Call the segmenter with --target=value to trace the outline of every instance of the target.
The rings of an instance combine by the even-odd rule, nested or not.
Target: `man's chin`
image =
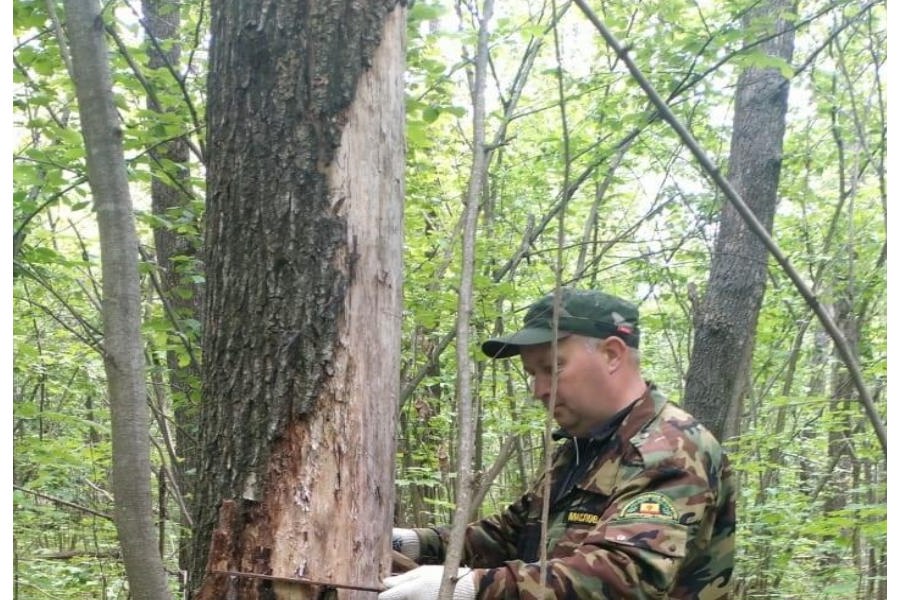
[[[554,415],[554,419],[558,426],[562,429],[570,433],[573,433],[573,429],[578,430],[578,420],[572,419],[570,415],[563,413],[558,413]]]

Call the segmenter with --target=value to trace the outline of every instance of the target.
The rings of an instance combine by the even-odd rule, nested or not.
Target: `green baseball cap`
[[[557,340],[572,334],[577,334],[597,338],[617,336],[635,349],[639,346],[638,310],[636,306],[617,297],[595,290],[578,290],[563,287],[560,291],[560,302]],[[482,351],[490,358],[505,358],[518,355],[522,346],[542,344],[553,341],[553,317],[554,293],[550,293],[530,306],[524,318],[523,328],[509,335],[488,340],[481,345]]]

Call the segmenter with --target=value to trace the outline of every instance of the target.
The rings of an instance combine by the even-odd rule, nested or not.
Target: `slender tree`
[[[403,84],[405,8],[394,0],[249,3],[233,0],[213,3],[208,96],[208,196],[205,254],[207,285],[205,292],[200,464],[192,570],[200,598],[242,597],[318,598],[319,589],[283,578],[297,578],[333,584],[375,586],[389,566],[388,541],[392,515],[394,430],[399,381],[404,100]]]
[[[473,489],[472,462],[474,451],[475,419],[472,382],[472,367],[470,351],[470,342],[475,256],[476,227],[488,167],[485,145],[485,84],[488,62],[488,26],[493,14],[493,0],[484,0],[478,17],[479,25],[471,93],[473,101],[472,128],[473,156],[466,197],[462,243],[462,258],[456,331],[457,345],[457,364],[456,393],[458,417],[458,461],[454,518],[446,552],[445,565],[438,596],[439,600],[452,600],[457,570],[463,555],[465,529],[470,514]]]
[[[137,239],[123,150],[121,125],[114,101],[100,4],[94,1],[67,0],[65,4],[75,83],[86,153],[89,183],[92,191],[99,229],[102,270],[103,351],[112,421],[113,490],[115,498],[115,519],[132,597],[141,600],[160,600],[169,597],[167,579],[157,547],[151,500],[150,473],[149,413],[146,393],[143,343],[141,333],[141,302],[139,281]]]
[[[768,256],[768,249],[730,202],[723,207],[705,296],[694,319],[694,341],[684,392],[685,406],[700,419],[722,440],[738,432],[741,401],[746,392],[757,321],[765,290]],[[779,68],[750,66],[742,71],[738,79],[728,173],[729,181],[767,231],[771,232],[777,199],[789,86],[789,81]],[[747,12],[742,22],[746,30],[759,32],[759,21],[765,19],[772,24],[765,28],[773,35],[759,47],[762,53],[789,65],[793,55],[794,29],[787,17],[793,10],[794,0],[769,0]]]
[[[170,394],[158,394],[171,400],[174,407],[175,425],[174,439],[180,463],[172,461],[170,472],[174,481],[170,482],[182,499],[193,498],[190,488],[196,472],[197,407],[193,401],[199,394],[199,363],[198,332],[184,324],[199,321],[200,305],[200,286],[194,283],[191,276],[195,268],[198,240],[192,229],[183,225],[200,219],[190,207],[194,200],[189,175],[189,140],[185,134],[152,146],[149,152],[153,177],[151,184],[151,200],[153,213],[157,218],[153,233],[157,271],[154,277],[162,304],[173,331],[171,338],[180,341],[166,352],[167,381]],[[148,94],[147,103],[149,109],[164,117],[178,111],[184,100],[176,93],[183,78],[179,72],[182,49],[179,38],[182,10],[181,4],[154,0],[143,0],[142,5],[147,38],[148,67],[156,77],[156,90],[166,90],[168,94]],[[190,515],[181,513],[178,519],[183,526],[179,551],[179,562],[183,571],[189,565]],[[157,412],[161,430],[166,431],[168,427],[162,405]]]

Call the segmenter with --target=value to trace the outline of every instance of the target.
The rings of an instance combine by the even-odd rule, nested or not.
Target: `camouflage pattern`
[[[583,476],[551,504],[548,530],[546,586],[540,585],[539,546],[544,477],[503,513],[472,524],[467,528],[464,563],[476,569],[474,574],[478,599],[651,599],[718,600],[730,597],[734,556],[735,502],[731,470],[722,448],[712,434],[687,413],[673,405],[652,387],[637,401],[617,430],[600,444]],[[444,528],[417,529],[421,542],[421,564],[440,563],[449,531]],[[557,484],[577,460],[575,441],[569,439],[556,450],[550,480]]]

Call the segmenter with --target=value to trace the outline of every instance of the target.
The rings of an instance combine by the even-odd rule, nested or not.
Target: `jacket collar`
[[[587,479],[576,484],[581,488],[591,492],[610,496],[615,492],[623,457],[622,453],[630,445],[639,446],[648,438],[647,426],[662,410],[667,401],[651,382],[647,382],[647,387],[643,395],[631,405],[629,410],[612,435],[617,439],[609,441],[610,447],[614,446],[618,450],[611,450],[613,454],[603,457],[593,466]]]
[[[662,394],[652,382],[648,381],[646,390],[635,404],[618,429],[617,434],[622,442],[629,441],[633,443],[640,437],[642,431],[663,409],[667,401],[666,397]]]

